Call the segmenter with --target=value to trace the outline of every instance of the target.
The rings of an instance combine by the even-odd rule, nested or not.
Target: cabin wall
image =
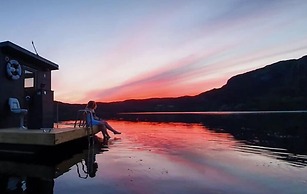
[[[0,98],[0,127],[18,127],[19,125],[19,115],[14,114],[10,112],[8,103],[8,99],[11,97],[17,98],[19,100],[21,107],[24,107],[24,95],[23,90],[24,82],[23,73],[21,76],[18,80],[13,80],[9,78],[6,72],[6,66],[8,62],[9,59],[14,59],[18,61],[21,65],[22,67],[22,63],[20,59],[12,57],[13,56],[4,55],[1,51],[0,54],[0,91],[1,91]]]
[[[36,81],[37,89],[42,89],[50,91],[51,89],[51,72],[45,71],[38,71],[36,77]]]
[[[28,100],[27,101],[27,106],[29,111],[28,118],[28,128],[33,129],[48,128],[52,128],[54,120],[53,115],[53,107],[54,93],[51,89],[51,72],[40,70],[42,71],[36,71],[35,74],[35,84],[34,88],[28,88],[25,90],[25,94]]]
[[[38,65],[40,64],[35,64],[27,59],[22,58],[9,53],[5,53],[0,50],[0,111],[0,128],[19,127],[19,115],[10,112],[8,104],[8,98],[13,97],[18,99],[22,108],[28,109],[28,115],[26,116],[25,123],[28,128],[32,129],[49,128],[53,127],[53,91],[51,91],[51,70],[42,68]],[[6,71],[6,66],[9,58],[9,60],[13,59],[18,61],[22,68],[22,73],[21,77],[17,80],[13,80],[8,78]],[[34,83],[33,87],[27,88],[24,87],[25,83],[25,69],[29,69],[33,70],[34,76]]]
[[[28,128],[32,129],[49,128],[53,128],[53,124],[54,120],[53,115],[53,95],[54,97],[53,91],[49,90],[38,89],[40,90],[36,90],[34,95],[32,97],[31,95],[31,100],[29,105]]]

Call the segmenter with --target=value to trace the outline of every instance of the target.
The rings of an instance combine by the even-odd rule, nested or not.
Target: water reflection
[[[8,152],[10,153],[0,153],[0,194],[8,194],[12,193],[17,194],[53,194],[54,186],[54,180],[58,177],[69,171],[73,166],[77,166],[77,173],[79,177],[85,179],[89,177],[95,177],[98,169],[98,164],[96,161],[96,155],[108,150],[108,140],[102,140],[95,136],[95,137],[88,141],[84,139],[62,145],[56,148],[45,148],[40,151],[36,151],[35,153],[24,152],[16,153]]]
[[[267,156],[286,161],[290,164],[297,167],[303,167],[307,165],[307,112],[279,113],[261,113],[245,112],[242,114],[233,114],[230,112],[225,113],[214,114],[200,113],[182,113],[178,114],[162,113],[150,114],[152,113],[126,114],[120,115],[121,120],[171,123],[176,122],[191,123],[195,123],[203,125],[203,127],[218,134],[231,134],[239,143],[233,147],[238,151],[248,153],[253,153]]]
[[[45,152],[35,155],[25,154],[21,157],[7,154],[0,154],[0,193],[20,193],[24,194],[35,193],[68,193],[81,194],[85,191],[89,193],[120,193],[124,194],[137,193],[205,193],[248,193],[306,193],[307,189],[306,164],[306,114],[228,114],[210,115],[206,114],[154,115],[122,115],[116,120],[110,120],[111,125],[123,132],[120,136],[116,136],[107,142],[102,142],[99,138],[95,138],[95,146],[89,147],[87,141],[83,142],[84,146],[79,142],[67,148],[61,147],[57,150]],[[109,148],[113,150],[101,154]]]

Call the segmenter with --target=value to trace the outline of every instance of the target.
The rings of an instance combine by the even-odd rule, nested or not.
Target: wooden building
[[[19,126],[20,115],[16,114],[10,110],[9,103],[8,104],[9,98],[13,98],[18,99],[21,109],[27,109],[27,113],[25,116],[25,124],[29,130],[30,129],[53,128],[54,119],[53,116],[53,92],[51,89],[51,70],[58,70],[58,65],[9,41],[0,43],[0,112],[0,128],[15,128]]]

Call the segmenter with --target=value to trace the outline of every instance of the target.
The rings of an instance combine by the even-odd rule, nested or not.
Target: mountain
[[[205,92],[194,97],[202,100],[203,103],[210,102],[210,106],[204,106],[205,109],[218,110],[301,110],[307,108],[307,61],[307,55],[297,60],[292,60],[282,61],[266,66],[262,68],[239,75],[233,77],[228,80],[227,84],[220,88]]]
[[[225,85],[220,88],[207,91],[195,96],[186,96],[175,98],[156,98],[140,100],[128,100],[120,102],[104,103],[98,103],[97,114],[112,115],[121,112],[132,112],[155,111],[228,111],[261,110],[307,110],[307,55],[302,58],[282,61],[248,72],[230,78]],[[69,104],[57,102],[54,104],[59,113],[59,120],[66,120],[75,119],[77,110],[85,108],[85,104]]]

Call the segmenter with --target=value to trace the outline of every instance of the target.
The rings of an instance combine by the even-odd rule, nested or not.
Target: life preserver
[[[17,80],[21,77],[22,71],[21,65],[17,62],[19,61],[14,60],[10,60],[7,64],[7,75],[13,80]]]

